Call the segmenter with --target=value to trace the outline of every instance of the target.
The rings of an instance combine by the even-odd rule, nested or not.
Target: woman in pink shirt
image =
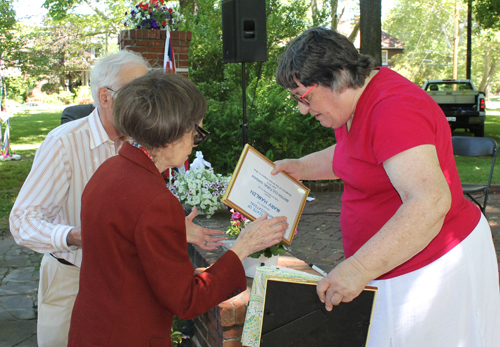
[[[343,179],[344,191],[342,198],[341,227],[346,258],[317,285],[318,296],[329,311],[335,305],[353,300],[367,284],[379,288],[370,334],[369,346],[496,346],[500,340],[500,303],[498,265],[488,223],[477,207],[464,197],[454,159],[450,128],[440,108],[421,88],[388,68],[373,68],[372,58],[360,54],[348,39],[332,30],[321,28],[311,28],[293,40],[281,58],[276,75],[278,83],[289,90],[298,103],[300,112],[315,117],[323,126],[334,128],[336,144],[302,158],[278,161],[274,173],[285,171],[297,179],[313,180],[328,179]]]

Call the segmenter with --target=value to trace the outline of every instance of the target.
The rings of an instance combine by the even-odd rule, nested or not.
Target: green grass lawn
[[[58,111],[26,113],[10,118],[11,132],[11,144],[14,151],[21,156],[21,161],[10,161],[0,162],[0,231],[8,230],[8,217],[19,191],[31,168],[33,160],[36,150],[49,132],[60,124],[62,111]]]
[[[465,183],[487,183],[491,166],[491,158],[478,158],[456,157],[457,168],[462,182]],[[487,110],[487,115],[485,125],[485,137],[493,138],[496,142],[500,144],[500,110]],[[496,162],[492,180],[492,184],[500,184],[500,157]],[[471,136],[473,135],[462,130],[457,130],[453,132],[453,136]]]
[[[60,125],[61,111],[47,111],[26,113],[11,118],[11,144],[16,153],[22,156],[20,161],[14,161],[0,162],[0,231],[8,230],[8,216],[19,191],[31,168],[35,152],[49,131]],[[486,158],[465,158],[461,157],[456,160],[461,179],[465,183],[478,183],[487,182],[490,167]],[[500,144],[500,110],[488,110],[485,129],[485,136],[493,138]],[[496,164],[493,179],[493,184],[500,184],[500,158]],[[471,136],[462,131],[455,131],[452,135],[462,135]]]

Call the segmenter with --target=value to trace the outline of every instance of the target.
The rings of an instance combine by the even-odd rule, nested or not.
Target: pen
[[[315,265],[311,263],[311,264],[308,265],[312,268],[312,269],[316,271],[322,275],[326,277],[328,274],[324,271]]]

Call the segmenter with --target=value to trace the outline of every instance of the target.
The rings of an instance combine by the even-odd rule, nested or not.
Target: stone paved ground
[[[40,259],[39,255],[23,247],[16,245],[8,231],[0,232],[0,347],[36,347],[36,294],[38,282],[38,273],[37,269]],[[293,255],[309,264],[314,264],[325,271],[329,271],[340,261],[344,258],[339,223],[340,199],[340,193],[330,192],[312,192],[309,196],[317,198],[313,201],[307,202],[298,228],[298,232],[293,241],[290,251]],[[500,259],[500,192],[492,195],[487,210],[487,214],[491,227],[497,253]],[[199,223],[212,228],[224,229],[229,223],[229,212],[220,212],[210,219],[196,217]]]
[[[41,257],[34,252],[28,249],[17,245],[8,231],[0,232],[0,342],[0,346],[5,347],[32,347],[36,346],[36,296],[38,284],[38,267]]]

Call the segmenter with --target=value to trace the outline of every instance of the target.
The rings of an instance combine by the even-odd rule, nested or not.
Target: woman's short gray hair
[[[329,87],[335,92],[341,93],[347,88],[355,89],[364,85],[365,79],[370,73],[373,68],[373,58],[360,54],[348,38],[333,30],[321,27],[315,27],[306,31],[292,41],[285,52],[281,55],[276,74],[277,83],[288,89],[294,89],[298,87],[297,81],[306,86],[311,86],[317,83],[322,86]]]
[[[186,133],[195,129],[195,125],[200,123],[206,113],[207,105],[204,97],[194,83],[182,76],[173,74],[166,74],[161,70],[152,70],[147,74],[130,82],[118,90],[113,109],[115,127],[121,133],[130,137],[149,150],[154,150],[168,145],[180,139]]]
[[[149,63],[139,54],[131,51],[123,50],[119,52],[109,55],[99,59],[94,67],[91,71],[91,92],[94,106],[99,106],[98,90],[102,87],[107,87],[115,90],[121,86],[121,74],[125,68],[140,66],[143,66],[149,69]]]

